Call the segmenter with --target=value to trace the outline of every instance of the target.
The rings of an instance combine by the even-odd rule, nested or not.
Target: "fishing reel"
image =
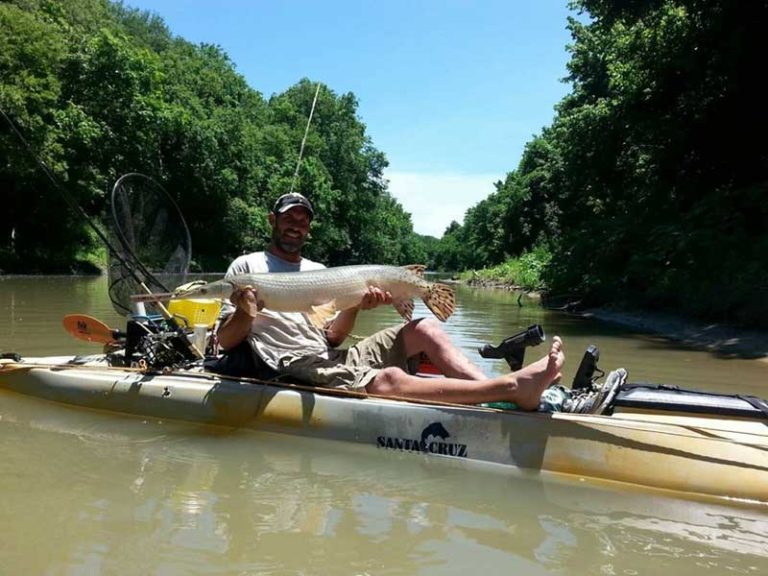
[[[197,359],[190,349],[188,340],[184,330],[179,328],[173,323],[160,319],[149,317],[141,317],[127,321],[125,336],[125,345],[120,354],[114,353],[110,355],[110,364],[122,366],[145,366],[152,369],[159,370],[170,368],[182,368]]]
[[[539,345],[545,340],[545,334],[541,325],[535,324],[520,332],[505,339],[498,346],[493,346],[486,344],[478,349],[480,356],[487,359],[504,359],[508,364],[513,372],[522,368],[525,354],[525,350],[527,347]]]

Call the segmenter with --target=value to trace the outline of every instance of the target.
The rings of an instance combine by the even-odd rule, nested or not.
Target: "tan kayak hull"
[[[606,416],[512,412],[470,407],[425,404],[330,393],[298,387],[264,384],[195,373],[153,375],[127,370],[94,367],[66,368],[40,365],[6,364],[0,372],[0,388],[70,405],[155,418],[182,420],[210,425],[267,430],[366,445],[373,450],[392,450],[411,453],[415,456],[460,459],[511,466],[521,470],[554,472],[600,481],[620,483],[696,497],[753,501],[768,505],[768,427],[764,422],[694,417],[634,414]]]

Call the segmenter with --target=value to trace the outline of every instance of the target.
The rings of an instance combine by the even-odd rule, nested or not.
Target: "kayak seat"
[[[255,378],[263,380],[270,380],[274,379],[278,376],[277,372],[270,367],[253,353],[246,340],[231,349],[226,351],[222,355],[211,360],[207,360],[204,365],[205,370],[226,376]]]

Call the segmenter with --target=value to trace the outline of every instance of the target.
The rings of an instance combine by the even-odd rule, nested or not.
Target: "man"
[[[392,295],[372,286],[358,306],[341,311],[321,329],[315,327],[303,313],[277,313],[264,308],[255,289],[247,288],[234,291],[224,313],[228,314],[218,330],[219,343],[226,351],[246,341],[253,352],[271,368],[278,372],[315,385],[361,390],[377,395],[470,404],[498,401],[510,401],[527,410],[536,410],[543,391],[559,376],[564,360],[561,339],[555,335],[548,355],[516,372],[489,379],[453,344],[435,319],[423,318],[383,330],[355,344],[348,350],[337,349],[353,329],[358,312],[392,302]],[[325,267],[301,256],[314,214],[311,203],[302,194],[292,193],[280,196],[269,216],[273,236],[265,251],[248,254],[235,259],[227,271],[227,276],[242,273],[304,271]],[[422,378],[409,373],[409,359],[424,352],[446,378]]]

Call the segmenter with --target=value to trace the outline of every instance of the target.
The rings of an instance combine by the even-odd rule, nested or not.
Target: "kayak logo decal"
[[[426,427],[422,432],[421,437],[421,442],[426,442],[430,436],[438,437],[443,440],[446,440],[450,435],[445,428],[440,422],[435,422]]]
[[[419,439],[384,436],[377,436],[377,446],[381,448],[409,452],[416,452],[468,458],[467,444],[446,441],[452,436],[441,422],[433,422],[424,428]]]

